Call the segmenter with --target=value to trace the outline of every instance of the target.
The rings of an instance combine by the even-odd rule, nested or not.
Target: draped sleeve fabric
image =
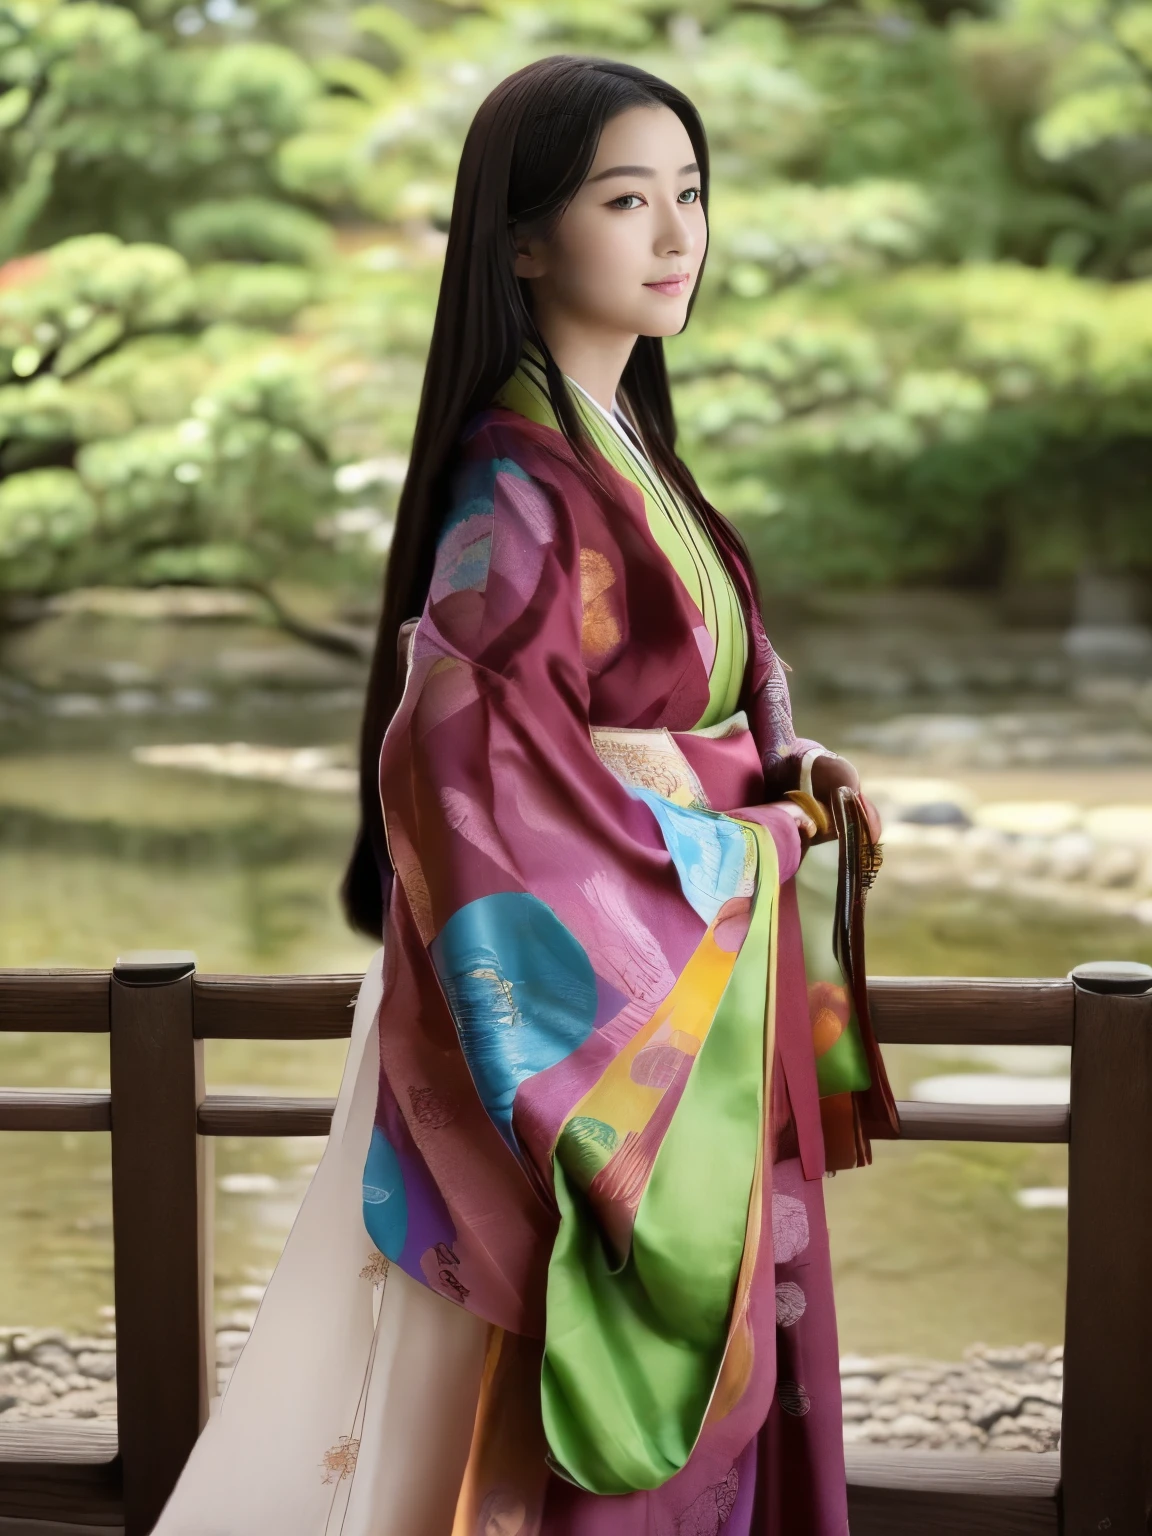
[[[609,770],[594,743],[595,715],[606,707],[596,683],[617,656],[643,671],[630,725],[665,742],[659,726],[690,728],[708,694],[690,624],[672,634],[655,564],[638,564],[627,510],[605,508],[542,433],[514,427],[501,411],[486,413],[465,437],[426,603],[412,640],[404,697],[384,739],[379,774],[389,850],[396,874],[386,936],[393,957],[377,1119],[365,1175],[365,1224],[383,1254],[417,1279],[504,1329],[543,1337],[542,1410],[553,1465],[578,1486],[606,1494],[659,1486],[682,1468],[707,1428],[740,1449],[763,1421],[772,1393],[771,1369],[752,1371],[757,1348],[769,1368],[775,1321],[758,1321],[772,1246],[762,1215],[772,1176],[765,1163],[781,847],[795,829],[737,815]]]
[[[800,761],[808,750],[821,744],[809,738],[799,737],[795,732],[785,664],[774,649],[766,633],[758,606],[753,599],[748,574],[741,569],[739,575],[743,586],[752,644],[746,683],[746,710],[750,728],[759,749],[767,800],[780,799],[788,790],[798,788]]]

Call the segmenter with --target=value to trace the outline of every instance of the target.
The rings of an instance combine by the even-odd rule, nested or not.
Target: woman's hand
[[[816,823],[801,804],[786,799],[773,804],[796,825],[800,838],[801,858],[813,840],[819,840],[819,830]]]
[[[814,758],[811,767],[813,794],[823,805],[830,806],[834,791],[843,786],[860,794],[860,776],[853,764],[847,758],[830,754]],[[879,842],[882,829],[880,819],[876,809],[867,798],[861,795],[870,833],[874,842]],[[815,837],[813,841],[823,841],[836,836],[831,829],[827,834]]]

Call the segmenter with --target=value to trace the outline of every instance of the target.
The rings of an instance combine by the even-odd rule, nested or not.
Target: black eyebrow
[[[587,182],[597,182],[611,177],[624,175],[646,177],[653,177],[657,174],[653,167],[634,165],[622,165],[607,169],[587,178]],[[681,176],[699,171],[699,166],[695,161],[681,168],[676,174]]]

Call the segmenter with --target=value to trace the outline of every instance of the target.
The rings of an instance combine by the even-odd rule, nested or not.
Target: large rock
[[[113,1381],[116,1376],[116,1357],[114,1352],[103,1351],[99,1352],[89,1350],[81,1352],[77,1357],[76,1364],[79,1371],[85,1376],[103,1381]]]
[[[71,1376],[76,1371],[76,1361],[67,1347],[61,1343],[47,1342],[35,1346],[30,1351],[28,1357],[34,1365],[64,1377]]]

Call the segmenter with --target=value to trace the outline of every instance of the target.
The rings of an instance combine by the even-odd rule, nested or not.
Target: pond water
[[[74,631],[53,683],[98,701],[49,715],[8,713],[0,756],[0,966],[107,966],[127,948],[191,948],[203,972],[356,972],[374,948],[343,925],[335,893],[355,821],[352,794],[159,766],[140,759],[141,746],[234,741],[350,753],[357,725],[356,682],[340,670],[274,686],[246,678],[233,696],[196,691],[202,630],[148,625],[147,644],[165,648],[164,668],[140,655],[144,640],[132,637],[133,676],[85,695],[84,665],[107,667],[128,642],[105,626],[81,645]],[[873,1167],[827,1180],[843,1351],[920,1353],[955,1358],[968,1343],[1058,1342],[1063,1335],[1064,1218],[1057,1196],[1022,1203],[1020,1191],[1061,1190],[1067,1182],[1063,1147],[879,1144]],[[0,1323],[91,1329],[107,1318],[112,1299],[109,1149],[105,1135],[0,1134]],[[1062,975],[1081,959],[1152,958],[1150,929],[1132,918],[945,883],[908,884],[894,877],[895,849],[869,901],[869,969],[872,974]],[[250,1312],[273,1266],[322,1144],[315,1140],[224,1138],[217,1142],[217,1320]],[[321,1095],[337,1092],[344,1043],[208,1043],[207,1074],[212,1091],[244,1088]],[[96,1036],[0,1035],[0,1085],[106,1086],[107,1040]],[[1052,1077],[1067,1073],[1067,1053],[891,1048],[885,1053],[898,1098],[928,1076],[1003,1070]],[[836,747],[852,722],[842,710],[818,721],[824,740]],[[253,646],[247,630],[225,635],[218,625],[208,649]],[[1031,776],[1037,798],[1051,798],[1050,787]]]

